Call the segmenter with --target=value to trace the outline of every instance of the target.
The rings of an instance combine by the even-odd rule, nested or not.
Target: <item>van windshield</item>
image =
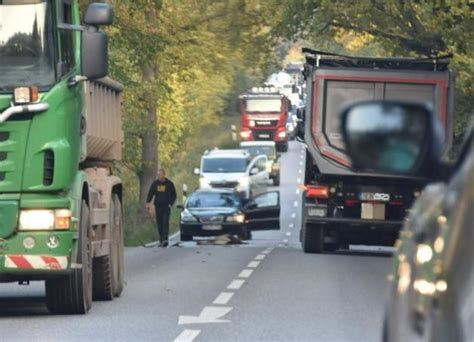
[[[230,173],[245,172],[247,167],[247,159],[241,158],[208,158],[203,160],[202,172],[213,173]]]
[[[9,0],[0,2],[0,91],[9,91],[18,86],[29,86],[34,85],[41,87],[52,85],[55,80],[53,38],[51,4],[46,1],[39,1]]]
[[[275,148],[271,146],[245,146],[247,147],[242,147],[247,151],[248,151],[251,156],[254,157],[260,155],[266,155],[268,159],[274,159],[275,157]]]

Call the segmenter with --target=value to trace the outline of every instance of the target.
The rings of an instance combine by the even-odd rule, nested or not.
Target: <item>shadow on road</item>
[[[48,311],[45,304],[45,297],[19,297],[1,298],[0,296],[0,317],[24,316],[28,316],[49,315]]]

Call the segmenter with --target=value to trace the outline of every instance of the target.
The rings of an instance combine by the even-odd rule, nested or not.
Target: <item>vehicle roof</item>
[[[248,158],[249,156],[248,152],[242,149],[225,149],[219,150],[221,149],[215,149],[217,150],[212,150],[205,153],[203,157],[206,158],[220,158],[224,157],[229,158]]]
[[[247,141],[245,142],[241,142],[240,145],[241,147],[256,146],[268,146],[275,147],[275,145],[276,145],[274,141]]]

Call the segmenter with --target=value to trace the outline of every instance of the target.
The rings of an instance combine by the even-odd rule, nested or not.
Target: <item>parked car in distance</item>
[[[251,232],[258,230],[279,230],[280,200],[278,191],[266,192],[248,200],[241,199],[233,190],[225,189],[202,189],[196,191],[190,195],[185,204],[177,206],[182,210],[180,224],[180,229],[181,241],[188,241],[192,240],[194,236],[216,236],[224,234],[233,234],[244,240],[251,239]]]
[[[288,116],[286,124],[286,129],[288,137],[289,140],[293,140],[296,137],[297,123],[294,115],[288,115]]]
[[[251,197],[266,191],[269,178],[269,174],[266,168],[267,158],[265,155],[261,155],[253,157],[246,151],[237,149],[233,150],[219,149],[215,149],[210,151],[206,151],[201,160],[201,165],[200,169],[195,169],[194,173],[200,176],[200,189],[223,188],[235,190],[241,198],[247,199]]]
[[[253,157],[261,155],[266,155],[267,159],[266,168],[270,178],[272,181],[274,186],[278,186],[280,183],[280,156],[276,149],[276,145],[274,142],[266,141],[251,141],[247,142],[241,142],[240,145],[241,149],[245,150]]]
[[[342,115],[342,131],[354,167],[360,170],[375,170],[397,175],[409,175],[427,178],[433,181],[421,193],[414,203],[397,242],[390,276],[391,288],[384,322],[383,341],[474,341],[474,131],[474,127],[470,127],[460,155],[454,166],[442,161],[442,129],[438,119],[432,111],[423,105],[394,102],[366,102],[351,106]],[[362,125],[367,114],[370,113],[371,125]]]

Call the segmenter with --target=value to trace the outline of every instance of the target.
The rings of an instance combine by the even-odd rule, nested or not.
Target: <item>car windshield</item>
[[[0,4],[0,91],[10,91],[17,86],[28,86],[35,85],[39,87],[44,87],[53,84],[55,80],[54,63],[54,57],[51,7],[50,3],[45,1],[3,0]]]
[[[270,159],[274,159],[275,157],[275,151],[274,147],[270,146],[248,146],[244,147],[249,153],[249,154],[253,157],[260,155],[265,155]]]
[[[232,194],[228,193],[218,193],[202,192],[198,192],[192,194],[188,200],[187,204],[187,208],[196,208],[219,207],[226,207],[235,208],[240,206],[240,202],[237,197]]]
[[[213,173],[228,173],[245,172],[248,164],[246,158],[205,158],[203,162],[202,172]]]
[[[266,112],[264,113],[273,112],[277,112],[277,113],[281,111],[281,99],[279,98],[260,98],[258,99],[248,99],[246,102],[246,111],[249,112]]]

